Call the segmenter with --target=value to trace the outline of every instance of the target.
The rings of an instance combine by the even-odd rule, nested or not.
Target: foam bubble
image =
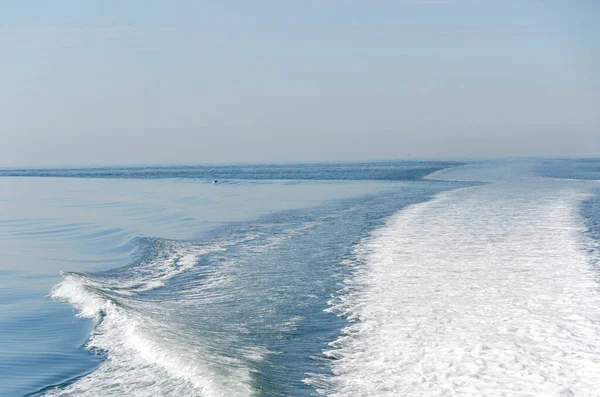
[[[535,395],[560,396],[594,396],[600,388],[600,325],[600,296],[594,270],[590,267],[589,245],[579,213],[579,204],[587,195],[581,184],[545,180],[507,168],[516,178],[491,166],[492,174],[480,168],[478,177],[498,182],[441,194],[432,201],[410,207],[393,216],[387,224],[357,246],[353,277],[346,280],[344,290],[330,302],[332,311],[349,319],[351,323],[325,354],[331,358],[333,376],[307,378],[321,393],[334,396],[512,396]]]

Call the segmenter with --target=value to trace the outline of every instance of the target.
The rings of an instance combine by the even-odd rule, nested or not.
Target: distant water
[[[478,395],[591,395],[599,389],[600,298],[597,289],[598,243],[600,237],[599,160],[523,160],[461,163],[417,162],[276,165],[0,170],[0,320],[0,396],[38,395],[63,396],[303,396]]]
[[[545,160],[539,165],[538,170],[542,176],[557,178],[569,179],[600,180],[600,162],[598,159],[590,158],[582,158],[580,159],[559,159]]]
[[[171,166],[123,167],[99,168],[95,167],[79,168],[38,169],[0,169],[0,176],[76,177],[86,178],[162,179],[173,178],[199,179],[244,180],[383,180],[387,181],[408,180],[417,180],[437,170],[460,163],[420,161],[408,162],[390,162],[335,163],[297,164],[219,165]]]

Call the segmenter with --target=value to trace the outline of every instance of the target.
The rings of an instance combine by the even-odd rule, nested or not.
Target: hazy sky
[[[600,155],[600,0],[320,0],[160,1],[2,0],[0,4],[0,166],[74,164],[256,162],[402,158],[407,155],[431,157],[517,155]]]

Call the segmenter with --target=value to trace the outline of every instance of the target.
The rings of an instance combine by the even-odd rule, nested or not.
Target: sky
[[[600,156],[600,0],[280,0],[160,1],[0,0],[0,166],[15,166],[320,161],[507,156]]]

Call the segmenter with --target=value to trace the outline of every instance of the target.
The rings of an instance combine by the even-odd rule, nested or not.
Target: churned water
[[[180,396],[380,396],[521,395],[592,396],[600,387],[600,295],[598,291],[598,243],[600,235],[599,160],[506,160],[459,163],[435,162],[399,162],[331,164],[0,170],[0,395],[117,396],[175,395]]]

